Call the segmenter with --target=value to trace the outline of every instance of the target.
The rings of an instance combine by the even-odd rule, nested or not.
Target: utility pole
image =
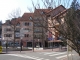
[[[33,35],[32,46],[32,50],[34,53],[34,20],[33,22]]]
[[[33,25],[33,35],[32,46],[32,50],[34,53],[34,21],[32,17],[30,17],[30,19]]]
[[[22,47],[23,43],[22,44],[23,34],[23,28],[21,28],[20,31],[20,39],[21,37],[20,45],[20,49],[21,47],[20,52],[22,51]]]

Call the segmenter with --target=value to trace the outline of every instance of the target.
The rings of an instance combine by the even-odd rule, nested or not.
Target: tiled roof
[[[33,13],[39,12],[43,12],[47,13],[53,10],[54,9],[35,9],[35,12]]]
[[[60,7],[65,8],[63,9],[67,9],[62,5],[61,5],[53,9],[48,8],[50,9],[35,9],[34,13],[38,12],[38,13],[42,11],[42,12],[49,13],[55,10],[59,10]]]
[[[62,15],[63,14],[64,14],[68,11],[66,10],[63,11],[53,17],[54,18],[55,18]]]
[[[61,7],[65,10],[66,8],[62,5],[59,6],[55,8],[49,12],[47,13],[49,13],[55,10],[60,10],[60,6]]]
[[[17,18],[13,18],[12,20],[8,20],[2,25],[5,25],[10,24],[15,25],[20,22],[21,18],[21,17]]]
[[[51,8],[47,9],[35,9],[34,13],[24,13],[22,16],[22,17],[14,19],[13,19],[9,22],[12,24],[16,24],[20,22],[21,21],[29,21],[30,17],[33,17],[37,12],[38,14],[42,12],[42,13],[46,14],[50,14],[51,15],[52,13],[52,16],[56,16],[63,11],[66,10],[61,4],[60,6],[59,6],[54,9],[49,9]],[[3,23],[6,24],[8,23]]]
[[[11,24],[15,25],[16,24],[20,22],[21,18],[21,17],[17,18],[11,20]]]
[[[31,16],[32,18],[34,13],[24,13],[21,19],[21,21],[24,21],[29,20],[29,19]]]

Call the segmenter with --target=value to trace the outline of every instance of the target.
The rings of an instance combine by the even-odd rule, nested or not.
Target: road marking
[[[58,52],[49,52],[43,53],[44,52],[38,54],[42,54],[47,55],[55,53],[60,53]]]
[[[46,59],[44,60],[48,60],[50,59]]]
[[[66,57],[67,57],[67,55],[63,55],[63,56],[56,57],[56,59],[60,59]],[[68,55],[71,56],[71,54]],[[72,55],[74,55],[73,53]]]
[[[33,57],[25,55],[15,54],[7,54],[7,55],[20,57],[25,58],[36,60],[50,60],[48,59],[42,58],[33,56]]]
[[[54,56],[64,54],[68,52],[64,52],[62,53],[54,54],[48,56]]]
[[[56,53],[58,52],[53,52],[51,53],[46,53],[43,55],[48,55],[51,54]]]

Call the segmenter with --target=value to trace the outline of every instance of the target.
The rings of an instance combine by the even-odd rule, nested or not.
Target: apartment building
[[[25,46],[30,47],[32,47],[33,35],[33,22],[31,21],[33,16],[33,13],[24,13],[20,21],[21,27],[19,27],[23,29],[23,31],[21,31],[22,36],[23,34],[22,40],[25,45]]]
[[[49,39],[48,43],[49,47],[56,46],[58,46],[63,43],[60,39],[60,35],[59,37],[60,33],[53,27],[56,26],[54,27],[59,28],[59,22],[58,22],[59,20],[62,24],[64,21],[64,19],[62,14],[65,14],[66,10],[64,6],[61,5],[59,6],[53,10],[53,14],[54,13],[52,17],[50,17],[52,16],[48,17],[48,29],[52,32],[48,32],[50,36],[50,34],[52,34]],[[52,12],[51,11],[51,13],[52,13]],[[50,13],[49,14],[50,16]],[[51,38],[53,39],[50,39]]]
[[[13,44],[14,44],[15,41],[15,44],[19,45],[22,39],[23,46],[30,47],[32,47],[33,33],[33,22],[29,20],[32,19],[29,17],[33,15],[30,13],[24,13],[22,17],[18,18],[15,18],[10,21],[11,20],[7,20],[2,26],[2,35],[3,41],[6,41],[7,40],[10,45]]]
[[[55,28],[53,28],[52,22],[54,22],[55,26],[57,27],[59,25],[56,20],[57,19],[53,19],[53,21],[52,20],[51,18],[54,18],[58,15],[65,10],[67,10],[61,5],[59,6],[54,9],[53,10],[50,6],[48,9],[35,9],[34,13],[24,13],[22,17],[14,19],[10,20],[12,21],[8,20],[2,25],[2,36],[3,40],[6,40],[14,42],[14,41],[20,43],[22,39],[23,46],[30,47],[32,47],[33,42],[34,43],[34,47],[44,47],[42,48],[49,46],[47,47],[53,46],[53,42],[56,41],[54,42],[59,42],[59,34]],[[49,35],[51,35],[51,38],[54,38],[52,39],[51,40]],[[54,34],[53,36],[51,33],[51,32]],[[52,32],[47,31],[49,30]]]
[[[14,32],[12,28],[14,28],[13,25],[9,24],[12,22],[9,20],[5,20],[7,21],[3,24],[2,25],[2,39],[3,41],[7,41],[12,42],[14,39]]]
[[[34,35],[35,47],[40,46],[38,47],[43,47],[43,48],[47,46],[47,38],[46,40],[47,36],[46,35],[47,29],[46,29],[42,26],[46,26],[47,27],[48,26],[46,22],[47,22],[46,15],[45,16],[46,12],[47,12],[51,10],[52,9],[36,9],[34,12],[34,17],[33,15],[34,22],[33,20],[34,26],[34,33],[33,31]]]

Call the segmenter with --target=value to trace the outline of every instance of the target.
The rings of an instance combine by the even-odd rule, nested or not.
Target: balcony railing
[[[42,39],[42,37],[34,37],[34,39]]]
[[[42,33],[42,31],[34,31],[34,33]]]

